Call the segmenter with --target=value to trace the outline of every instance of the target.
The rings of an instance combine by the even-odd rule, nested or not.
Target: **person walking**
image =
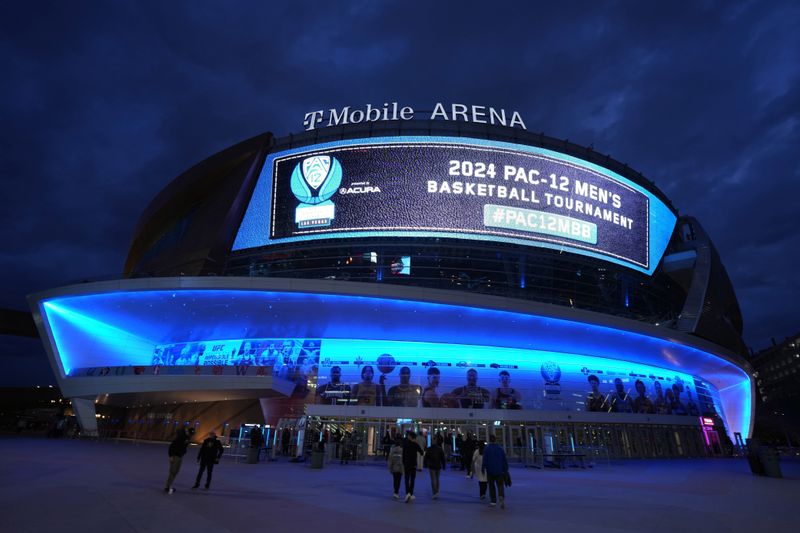
[[[422,431],[419,431],[416,436],[415,440],[422,450],[425,450],[427,446],[427,440],[425,436]],[[417,463],[417,470],[422,472],[423,468],[423,456],[419,456]]]
[[[443,440],[438,434],[434,439],[433,443],[426,449],[424,457],[424,465],[428,468],[431,480],[432,499],[437,499],[440,491],[440,476],[441,470],[445,469],[446,465],[446,457],[442,448]]]
[[[261,448],[263,440],[263,434],[259,425],[256,425],[251,428],[250,433],[250,453],[253,453],[255,462],[257,463],[259,458]],[[248,456],[248,461],[250,458]]]
[[[395,500],[399,500],[399,494],[400,484],[404,469],[403,460],[403,449],[401,440],[398,439],[391,445],[388,460],[388,467],[393,479],[393,496]]]
[[[198,489],[203,473],[207,470],[207,476],[205,486],[205,490],[209,490],[212,477],[214,465],[218,464],[224,450],[220,441],[218,440],[215,432],[211,431],[208,438],[204,440],[198,453],[197,460],[200,466],[193,489]]]
[[[479,494],[480,500],[484,500],[486,497],[487,486],[488,486],[486,473],[483,469],[483,455],[485,448],[485,442],[479,442],[477,447],[473,453],[472,464],[472,470],[477,478],[479,485]]]
[[[350,456],[352,444],[351,436],[350,432],[345,432],[345,433],[341,441],[341,448],[342,446],[340,464],[348,464]]]
[[[392,439],[388,429],[387,429],[383,437],[381,442],[382,446],[383,456],[385,460],[388,460],[391,447],[392,447],[393,439]]]
[[[424,456],[424,452],[415,439],[415,433],[409,429],[403,442],[403,462],[405,481],[405,487],[406,491],[405,502],[408,503],[415,499],[414,492],[414,488],[416,475],[417,457]]]
[[[508,464],[505,452],[496,442],[496,435],[490,435],[489,440],[489,444],[484,450],[482,466],[482,470],[486,473],[489,486],[490,502],[490,507],[496,507],[498,495],[499,497],[500,508],[505,508],[504,498],[505,498],[504,490],[506,475],[508,471]]]
[[[465,470],[466,478],[471,479],[473,475],[472,462],[473,454],[475,449],[476,441],[474,437],[471,433],[468,433],[467,438],[463,441],[462,448],[462,454],[461,458],[462,464],[462,469]]]
[[[171,494],[175,492],[173,485],[174,480],[180,470],[183,457],[186,453],[191,437],[194,433],[194,428],[189,428],[188,432],[182,427],[178,429],[175,437],[168,448],[169,464],[169,472],[165,487],[164,492]]]
[[[250,447],[256,448],[260,448],[263,440],[263,434],[259,425],[256,425],[251,428],[250,435]]]
[[[288,456],[290,447],[291,436],[291,432],[289,428],[284,428],[281,437],[281,454],[284,456]]]

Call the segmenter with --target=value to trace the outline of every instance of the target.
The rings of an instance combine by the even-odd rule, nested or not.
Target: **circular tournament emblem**
[[[291,191],[302,204],[316,205],[326,201],[336,193],[342,181],[342,168],[340,162],[334,157],[323,155],[318,155],[303,159],[295,168],[291,177]]]
[[[556,362],[548,361],[541,364],[540,371],[542,376],[547,383],[558,383],[560,379],[561,375],[561,371],[559,366]]]

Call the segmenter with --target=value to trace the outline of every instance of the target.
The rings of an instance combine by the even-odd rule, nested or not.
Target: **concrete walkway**
[[[721,531],[783,532],[798,531],[796,518],[800,501],[800,462],[782,461],[784,480],[752,476],[744,459],[698,460],[628,461],[586,469],[554,470],[512,469],[513,485],[507,492],[507,510],[491,509],[477,498],[477,482],[454,470],[443,473],[441,499],[432,502],[427,471],[418,476],[416,501],[406,504],[392,500],[391,477],[384,466],[327,465],[322,471],[283,461],[248,465],[224,459],[216,469],[210,492],[190,490],[196,471],[196,447],[190,448],[176,483],[179,492],[169,496],[162,491],[168,469],[166,445],[15,438],[0,438],[0,527],[5,532],[43,531],[108,532],[229,532],[288,531],[299,533],[419,531],[432,532],[502,531],[508,533],[539,531],[550,533],[623,531],[675,533]]]

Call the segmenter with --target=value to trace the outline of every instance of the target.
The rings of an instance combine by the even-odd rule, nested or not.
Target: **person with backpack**
[[[505,495],[504,490],[508,469],[508,464],[505,452],[496,442],[496,435],[490,435],[489,440],[489,444],[484,450],[482,466],[482,470],[486,473],[489,486],[490,500],[490,507],[495,507],[497,503],[497,498],[499,494],[500,507],[504,509],[505,505],[504,501]]]
[[[393,496],[395,500],[399,500],[399,492],[400,484],[404,469],[403,464],[403,448],[400,439],[397,439],[391,446],[389,451],[388,464],[389,471],[393,477]]]
[[[440,473],[446,466],[446,457],[442,448],[443,438],[437,435],[434,439],[434,442],[426,449],[423,461],[425,466],[428,468],[431,480],[432,495],[432,499],[437,499],[440,491]]]

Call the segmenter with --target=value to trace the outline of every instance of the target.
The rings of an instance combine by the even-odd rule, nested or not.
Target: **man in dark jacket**
[[[470,479],[472,478],[472,457],[477,444],[471,433],[468,433],[467,437],[463,442],[461,448],[461,458],[462,468],[466,473],[466,477]]]
[[[496,438],[493,434],[489,436],[490,443],[485,449],[483,455],[482,469],[487,475],[487,480],[489,484],[490,500],[490,506],[493,507],[497,504],[497,496],[499,491],[500,508],[505,508],[504,499],[504,493],[505,477],[508,470],[508,464],[505,452],[496,442]]]
[[[169,462],[169,472],[165,487],[164,492],[171,494],[176,492],[172,484],[181,467],[183,457],[186,453],[191,437],[194,433],[194,428],[189,428],[188,432],[182,427],[178,429],[174,439],[171,443],[168,450]]]
[[[413,494],[416,474],[417,458],[418,455],[425,455],[419,444],[415,440],[415,433],[412,431],[408,431],[403,442],[403,461],[406,493],[405,502],[407,503],[416,498]]]
[[[256,425],[251,428],[250,435],[250,447],[255,448],[260,448],[262,441],[263,435],[259,425]]]
[[[214,465],[218,463],[223,453],[223,448],[221,442],[217,440],[215,431],[211,431],[208,438],[203,441],[197,456],[197,461],[200,465],[200,469],[197,475],[193,489],[198,489],[204,471],[208,471],[206,480],[205,489],[209,489],[212,477]]]
[[[248,463],[252,460],[257,463],[258,462],[263,441],[263,435],[261,429],[259,425],[251,426],[250,435],[250,447],[252,449],[248,452]],[[250,455],[249,454],[254,454],[254,458]]]
[[[291,432],[289,428],[284,428],[281,437],[281,443],[282,447],[281,451],[282,455],[287,456],[289,455],[290,444],[291,438]]]
[[[443,440],[441,436],[436,436],[431,446],[426,449],[424,459],[425,466],[429,469],[432,491],[432,498],[437,500],[440,488],[440,473],[446,466],[446,458],[442,446]]]

